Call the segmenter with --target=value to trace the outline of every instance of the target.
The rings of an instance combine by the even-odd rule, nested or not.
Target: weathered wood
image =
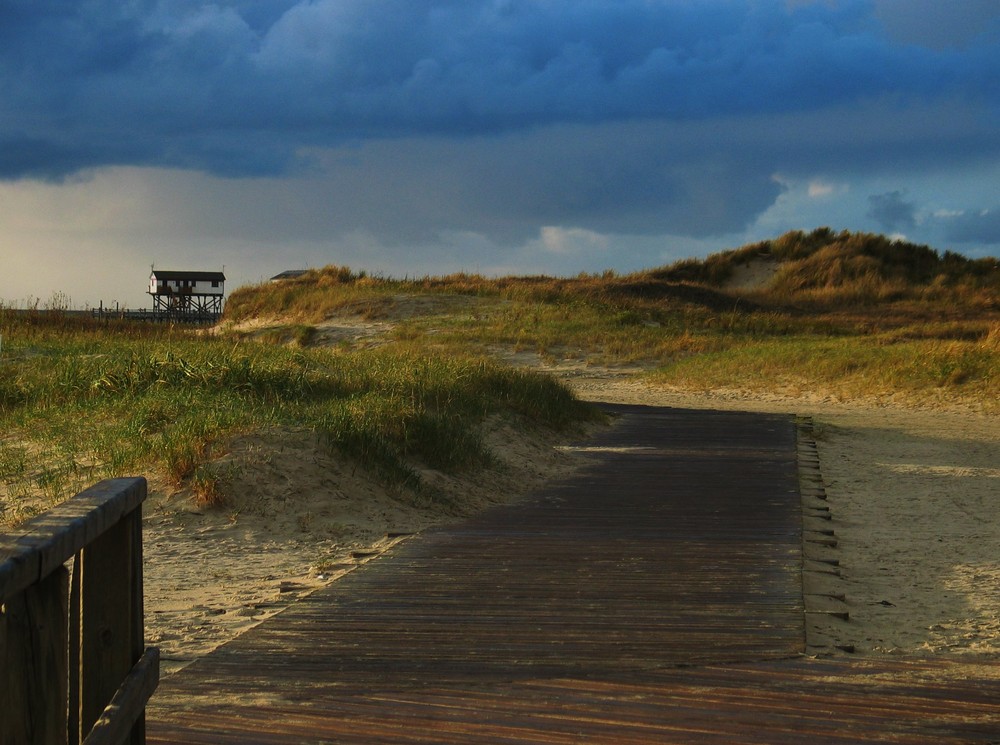
[[[106,707],[143,653],[143,617],[141,527],[141,504],[147,494],[145,478],[105,480],[28,522],[17,536],[0,536],[0,659],[0,698],[5,710],[0,720],[0,745],[28,743],[79,743],[97,719],[107,714]],[[124,724],[115,723],[127,733],[123,742],[140,745],[145,741],[143,713],[129,710]],[[142,691],[156,689],[157,673],[143,681]],[[71,589],[64,564],[74,557]]]
[[[80,735],[82,740],[101,715],[136,661],[133,655],[133,626],[131,615],[133,608],[133,570],[131,558],[134,521],[121,520],[82,550],[77,562],[80,579]]]
[[[343,745],[415,745],[627,743],[631,745],[756,743],[762,745],[885,743],[960,745],[996,743],[1000,729],[1000,660],[823,660],[806,655],[802,593],[801,507],[791,425],[776,416],[616,406],[617,425],[586,445],[593,464],[512,506],[498,507],[458,525],[427,531],[287,609],[166,679],[151,704],[149,741],[158,745],[267,745],[333,742]]]
[[[0,719],[0,745],[20,745],[27,743],[42,745],[61,745],[66,742],[67,710],[67,651],[68,575],[66,569],[60,566],[40,582],[5,600],[0,615],[0,703],[3,707],[3,715]]]
[[[40,580],[72,557],[125,516],[138,508],[146,497],[146,481],[143,477],[103,481],[26,523],[17,539],[0,542],[0,602]]]
[[[136,743],[135,725],[142,722],[146,704],[157,687],[159,678],[159,649],[148,647],[133,668],[84,741],[82,745],[119,745],[124,742]]]
[[[131,558],[131,609],[129,618],[131,622],[131,659],[138,665],[145,653],[144,624],[144,594],[142,532],[142,517],[141,510],[135,510],[131,516],[132,549],[130,554]],[[145,718],[144,710],[139,712],[131,732],[130,745],[145,745]],[[149,692],[150,696],[155,689],[158,678],[158,650],[151,650],[156,653],[157,678]]]
[[[81,658],[80,653],[81,636],[80,632],[81,604],[80,572],[78,571],[81,557],[77,555],[74,560],[70,588],[69,649],[69,658],[70,662],[68,674],[68,745],[80,745],[80,679],[81,667],[79,663]]]

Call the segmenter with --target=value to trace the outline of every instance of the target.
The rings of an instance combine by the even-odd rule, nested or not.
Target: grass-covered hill
[[[1000,263],[994,258],[976,259],[871,234],[821,230],[797,232],[714,255],[627,275],[608,273],[562,278],[540,276],[491,278],[466,274],[405,280],[367,275],[336,266],[310,271],[295,281],[244,288],[231,295],[226,317],[234,330],[250,319],[271,318],[273,337],[308,344],[331,319],[355,318],[381,324],[381,342],[485,353],[533,352],[551,359],[575,359],[604,364],[643,364],[651,381],[688,388],[737,387],[793,393],[809,390],[843,398],[886,397],[912,402],[950,400],[996,410],[1000,392]]]
[[[344,311],[378,314],[386,295],[405,294],[465,296],[545,303],[591,303],[622,311],[656,313],[701,308],[711,312],[725,311],[741,305],[755,311],[763,309],[792,313],[801,311],[835,313],[867,310],[877,319],[888,309],[910,308],[917,313],[952,311],[955,316],[1000,313],[1000,262],[995,257],[974,260],[948,250],[942,254],[929,247],[890,239],[882,235],[833,231],[823,227],[810,233],[798,231],[747,246],[628,275],[609,273],[563,278],[540,276],[491,278],[465,274],[404,280],[357,273],[338,265],[310,271],[291,281],[241,288],[230,296],[226,316],[232,323],[262,316],[316,322]]]
[[[233,471],[216,463],[233,437],[308,433],[332,454],[347,458],[406,502],[459,511],[465,507],[428,485],[421,474],[428,469],[455,476],[497,467],[482,430],[485,423],[497,419],[522,429],[559,430],[601,417],[595,409],[578,401],[566,387],[540,372],[515,368],[486,357],[401,345],[386,345],[373,349],[296,348],[262,341],[145,323],[107,322],[55,312],[20,313],[0,310],[0,531],[104,478],[140,474],[187,489],[200,507],[225,505]]]
[[[826,227],[808,233],[793,231],[773,240],[764,241],[713,255],[703,260],[689,260],[645,273],[658,280],[699,284],[721,289],[731,286],[741,272],[755,265],[769,266],[773,272],[765,282],[753,289],[752,295],[769,304],[798,304],[825,310],[841,309],[846,305],[882,306],[906,300],[936,305],[957,303],[963,309],[997,310],[1000,306],[1000,263],[996,258],[972,259],[947,250],[942,254],[927,246],[889,239],[882,235],[844,232],[836,233]]]

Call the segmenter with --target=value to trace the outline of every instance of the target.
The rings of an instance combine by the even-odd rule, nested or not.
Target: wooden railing
[[[46,513],[30,520],[17,535],[0,535],[0,745],[119,745],[141,745],[145,738],[144,707],[158,684],[159,650],[144,649],[141,508],[146,495],[145,478],[104,480]],[[65,565],[72,558],[72,573]]]

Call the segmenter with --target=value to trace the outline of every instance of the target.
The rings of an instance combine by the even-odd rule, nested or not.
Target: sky
[[[463,271],[490,274],[628,272],[733,248],[792,230],[820,227],[876,232],[976,257],[1000,255],[1000,1],[980,0],[216,0],[0,0],[0,305],[151,307],[146,291],[150,268],[226,272],[228,291],[288,269],[341,265],[398,278]]]

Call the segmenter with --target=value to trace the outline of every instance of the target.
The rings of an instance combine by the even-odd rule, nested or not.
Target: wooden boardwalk
[[[622,422],[587,445],[592,465],[517,505],[493,509],[460,525],[425,533],[400,545],[326,589],[319,591],[161,683],[148,712],[149,743],[804,743],[1000,743],[1000,663],[963,664],[937,660],[818,660],[805,657],[802,582],[802,518],[795,425],[788,417],[639,407],[613,407]]]

